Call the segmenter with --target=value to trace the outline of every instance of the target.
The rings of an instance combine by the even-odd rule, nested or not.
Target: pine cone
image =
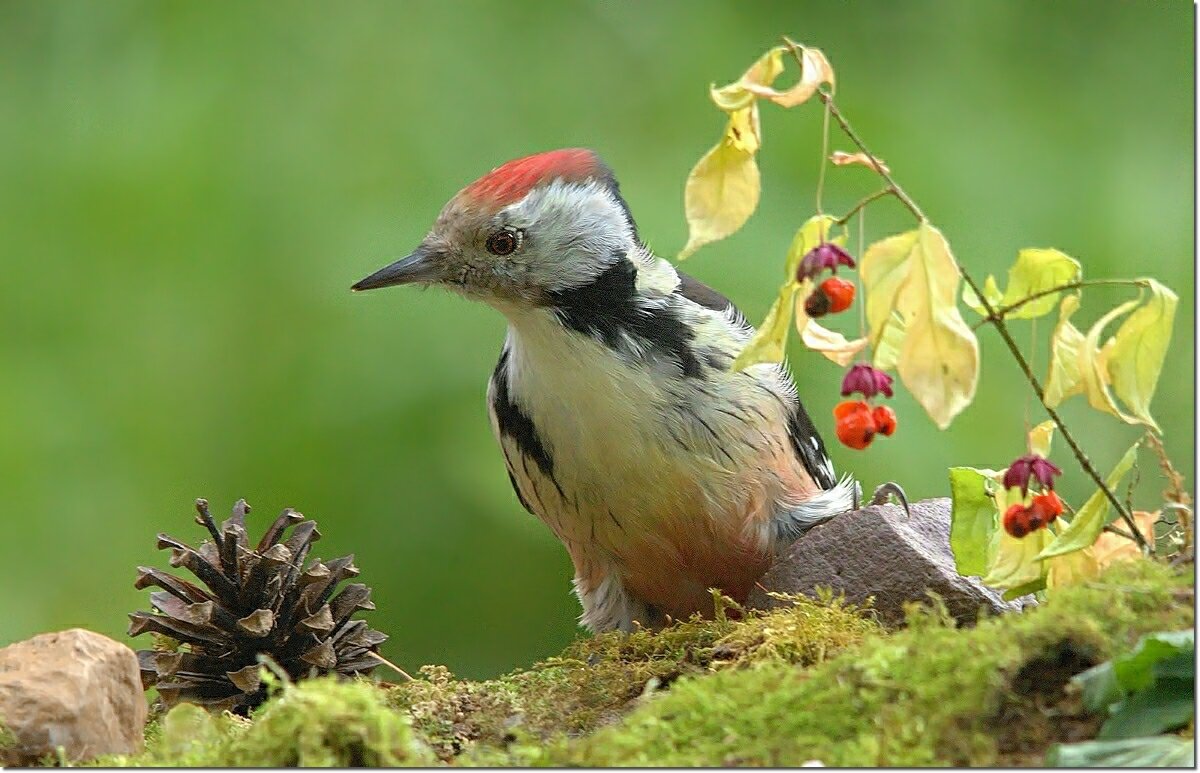
[[[266,699],[266,688],[260,684],[260,654],[268,657],[294,679],[332,672],[348,676],[368,673],[380,662],[372,655],[387,636],[350,617],[358,610],[374,610],[368,586],[352,582],[333,594],[340,582],[358,575],[352,555],[323,563],[318,558],[303,566],[312,543],[321,537],[314,522],[289,508],[279,515],[253,549],[248,546],[244,515],[251,510],[243,499],[235,504],[231,517],[217,528],[204,499],[198,499],[196,521],[207,528],[212,537],[195,549],[161,533],[157,547],[171,550],[170,566],[186,568],[207,587],[203,588],[156,568],[138,567],[137,589],[153,586],[162,589],[149,594],[154,612],[131,613],[130,636],[151,632],[180,644],[138,652],[144,688],[156,687],[167,708],[183,701],[245,714]],[[281,539],[292,528],[291,537]]]

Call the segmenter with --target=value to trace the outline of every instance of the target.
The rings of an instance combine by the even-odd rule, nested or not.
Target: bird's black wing
[[[788,434],[794,451],[816,483],[826,490],[837,484],[830,470],[828,455],[822,439],[797,394],[788,421]],[[733,318],[741,325],[747,328],[751,327],[745,317],[730,300],[717,291],[688,275],[677,271],[680,281],[678,293],[689,300],[703,307],[720,312],[732,311]],[[780,366],[781,374],[795,390],[794,383],[786,368]]]
[[[685,298],[705,308],[720,312],[732,311],[733,316],[740,326],[750,327],[745,317],[737,307],[727,298],[717,291],[692,277],[682,272],[677,271],[680,282],[677,292]]]

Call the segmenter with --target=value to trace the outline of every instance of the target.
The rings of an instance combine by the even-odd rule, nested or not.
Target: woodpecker
[[[713,610],[712,587],[741,602],[777,555],[810,527],[855,506],[859,488],[849,475],[838,480],[824,445],[783,365],[759,364],[735,373],[730,365],[755,331],[729,300],[652,253],[643,242],[611,170],[591,150],[565,148],[507,162],[461,190],[446,204],[429,233],[412,253],[354,284],[356,291],[406,284],[441,286],[497,309],[508,320],[507,336],[487,390],[489,414],[517,499],[561,540],[574,564],[574,589],[582,605],[581,623],[593,632],[653,628]]]

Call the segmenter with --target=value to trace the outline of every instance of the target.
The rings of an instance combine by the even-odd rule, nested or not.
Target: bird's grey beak
[[[434,250],[422,244],[409,255],[381,269],[361,280],[351,287],[354,292],[404,284],[437,282],[440,278],[440,271],[435,259]]]

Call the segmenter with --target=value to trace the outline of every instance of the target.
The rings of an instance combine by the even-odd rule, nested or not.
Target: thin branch
[[[1031,302],[1053,294],[1091,286],[1111,285],[1144,287],[1148,286],[1148,281],[1139,279],[1096,279],[1094,280],[1081,280],[1064,284],[1028,295],[1013,303],[996,309],[994,316],[986,316],[982,318],[973,325],[971,329],[977,329],[987,323],[1002,319],[1013,312]]]
[[[1116,534],[1132,541],[1136,541],[1132,534],[1127,532],[1112,524],[1106,524],[1103,528],[1104,531]]]
[[[1080,446],[1061,417],[1046,401],[1043,387],[1032,371],[1030,364],[1021,351],[1004,321],[984,295],[983,290],[960,264],[958,273],[974,292],[987,313],[985,317],[990,320],[1004,341],[1048,415],[1053,420],[1065,442],[1069,445],[1079,465],[1105,495],[1125,523],[1129,526],[1134,540],[1144,552],[1150,548],[1128,510],[1092,463]],[[893,193],[920,222],[929,222],[921,209],[894,179],[837,108],[832,95],[819,88],[816,93],[846,135],[862,153],[867,156],[876,172],[881,176]],[[785,36],[784,42],[802,71],[803,63],[799,45]]]
[[[891,187],[886,187],[864,198],[857,203],[844,215],[834,222],[838,225],[845,225],[852,217],[874,201],[888,195],[894,195],[894,191]]]

